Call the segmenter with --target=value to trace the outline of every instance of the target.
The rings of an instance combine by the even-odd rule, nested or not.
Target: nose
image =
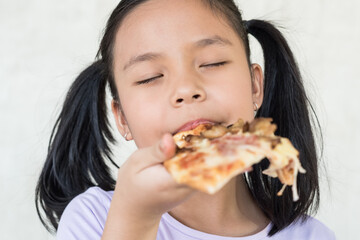
[[[188,81],[185,82],[187,83],[179,84],[177,85],[175,90],[174,93],[171,98],[171,102],[174,107],[179,107],[185,104],[189,104],[197,102],[201,102],[205,100],[206,98],[206,93],[203,87],[198,85],[194,82]]]

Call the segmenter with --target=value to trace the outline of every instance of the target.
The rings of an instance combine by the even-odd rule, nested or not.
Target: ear
[[[128,125],[124,114],[122,110],[121,109],[120,103],[113,99],[111,103],[111,107],[112,111],[115,121],[117,128],[120,133],[125,139],[126,140],[131,140],[133,139]],[[126,139],[125,137],[126,135]]]
[[[257,105],[259,109],[261,105],[263,100],[263,93],[264,95],[263,88],[263,72],[261,66],[258,64],[253,64],[251,65],[252,77],[252,92],[253,102],[257,104]]]

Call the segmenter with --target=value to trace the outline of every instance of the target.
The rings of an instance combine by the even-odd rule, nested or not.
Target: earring
[[[127,142],[128,141],[127,137],[128,133],[127,131],[124,136],[124,138]]]
[[[253,105],[254,103],[254,110],[255,112],[258,111],[258,107],[257,103],[254,102]]]

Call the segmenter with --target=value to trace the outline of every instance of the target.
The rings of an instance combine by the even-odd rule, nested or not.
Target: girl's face
[[[136,145],[140,148],[152,145],[165,133],[175,133],[186,124],[186,129],[202,122],[206,121],[228,125],[241,118],[248,121],[253,119],[254,113],[254,101],[260,107],[262,100],[262,75],[260,67],[256,65],[252,66],[254,78],[252,82],[243,44],[241,40],[235,32],[221,17],[216,15],[199,0],[184,0],[180,1],[158,0],[151,0],[138,7],[125,18],[118,31],[116,37],[114,51],[114,76],[123,112],[113,105],[113,110],[119,130],[122,134],[129,131],[128,138],[134,138]]]

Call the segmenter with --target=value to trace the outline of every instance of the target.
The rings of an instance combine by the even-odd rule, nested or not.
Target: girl
[[[268,22],[257,20],[243,21],[240,12],[232,0],[122,0],[111,15],[95,62],[82,72],[72,85],[70,89],[52,134],[47,158],[36,189],[37,210],[43,223],[49,230],[56,229],[58,239],[266,239],[334,239],[334,234],[322,224],[307,215],[318,208],[319,200],[319,188],[315,145],[310,120],[309,104],[294,57],[281,33]],[[254,110],[257,117],[272,117],[278,126],[277,134],[289,138],[300,151],[301,162],[307,173],[298,176],[298,191],[301,199],[293,203],[291,192],[288,188],[280,198],[275,195],[281,187],[279,180],[261,174],[269,163],[257,164],[252,171],[234,178],[216,194],[211,196],[175,183],[161,163],[175,154],[175,146],[172,135],[190,125],[195,126],[204,122],[228,125],[241,118],[250,122],[254,117]],[[110,144],[114,142],[107,118],[105,90],[108,83],[112,96],[111,108],[119,132],[127,140],[134,140],[138,148],[118,171],[117,181],[112,177],[109,164],[116,165],[111,157]],[[264,78],[260,65],[250,63],[248,34],[253,35],[260,43],[263,49],[265,62]]]

